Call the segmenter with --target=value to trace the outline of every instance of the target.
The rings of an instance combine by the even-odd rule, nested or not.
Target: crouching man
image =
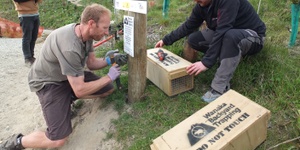
[[[110,20],[111,16],[111,11],[103,6],[98,4],[93,4],[86,7],[82,13],[80,24],[73,23],[54,30],[47,38],[41,50],[41,54],[37,58],[30,71],[28,79],[31,91],[36,92],[39,99],[47,126],[47,131],[36,131],[27,135],[15,134],[6,141],[0,147],[1,150],[18,150],[26,148],[54,148],[63,146],[72,131],[71,118],[71,104],[75,99],[80,98],[105,97],[112,93],[114,89],[112,82],[120,76],[120,69],[118,65],[110,67],[108,74],[106,76],[100,77],[91,72],[85,71],[85,65],[90,70],[96,70],[101,69],[109,65],[108,59],[96,58],[93,47],[93,40],[97,41],[109,33]]]

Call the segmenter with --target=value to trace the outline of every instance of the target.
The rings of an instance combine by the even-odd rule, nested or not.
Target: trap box
[[[147,52],[147,71],[146,75],[149,80],[151,81],[169,96],[173,96],[180,93],[193,89],[194,85],[194,76],[192,75],[188,75],[186,72],[186,67],[192,64],[188,61],[180,57],[165,49],[161,48],[155,48],[153,49],[148,49]],[[157,54],[158,50],[163,50],[163,51],[166,55],[164,60],[160,61],[158,56]]]
[[[270,116],[270,111],[245,97],[233,90],[230,90],[195,113],[164,133],[160,136],[153,140],[153,142],[150,146],[151,150],[224,150],[253,150],[265,140],[267,135],[267,127]]]

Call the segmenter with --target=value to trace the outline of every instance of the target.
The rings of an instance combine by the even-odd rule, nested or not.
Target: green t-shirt
[[[56,84],[63,81],[67,81],[67,75],[76,77],[84,75],[84,69],[87,59],[88,53],[94,51],[93,46],[93,40],[88,41],[84,44],[79,37],[78,38],[75,32],[75,28],[76,24],[74,23],[62,27],[55,30],[49,34],[42,47],[40,54],[37,58],[35,62],[32,66],[29,73],[28,78],[30,89],[33,92],[39,91],[41,89],[47,84]]]

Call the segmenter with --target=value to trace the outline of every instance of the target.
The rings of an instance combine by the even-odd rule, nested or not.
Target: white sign
[[[124,27],[124,36],[123,34],[124,40],[124,51],[132,57],[134,57],[134,17],[128,16],[124,16],[124,23],[123,21]]]
[[[115,0],[114,3],[114,5],[115,9],[119,9],[129,11],[138,13],[147,14],[147,1],[142,1],[126,0]]]

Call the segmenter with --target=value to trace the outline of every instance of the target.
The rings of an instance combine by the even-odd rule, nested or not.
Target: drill
[[[115,52],[116,53],[119,51],[117,50],[112,50],[108,52],[107,52],[105,56],[105,58],[106,60],[108,56],[110,60],[109,60],[111,65],[113,66],[117,64],[119,65],[117,66],[121,66],[126,64],[128,59],[128,56],[125,54],[119,54],[115,56]],[[122,84],[121,86],[120,78],[118,78],[114,81],[116,81],[117,87],[119,90],[122,89]]]
[[[160,61],[163,61],[167,55],[167,53],[164,53],[164,51],[160,49],[159,49],[157,53],[158,57]]]

